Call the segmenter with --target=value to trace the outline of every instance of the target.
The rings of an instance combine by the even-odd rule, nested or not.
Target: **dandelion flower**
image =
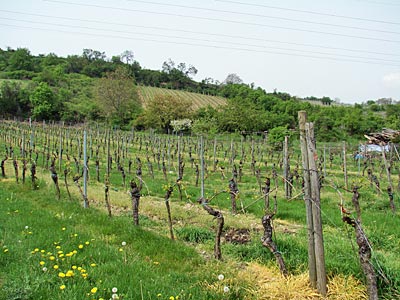
[[[95,267],[97,265],[95,263],[91,263],[90,265],[91,267]]]
[[[222,281],[223,279],[224,281],[224,275],[223,274],[219,274],[218,276],[218,280]]]
[[[170,296],[169,299],[170,300],[175,300],[175,297],[174,296]]]
[[[224,293],[228,293],[230,290],[231,289],[227,286],[223,286],[225,287],[223,289]]]
[[[112,288],[112,293],[117,293],[118,289],[115,287]]]
[[[77,266],[73,265],[71,268],[74,270],[77,269]]]
[[[64,227],[63,226],[62,231],[65,231],[67,229]]]
[[[45,262],[44,261],[40,261],[39,263],[41,266],[45,265]]]
[[[61,291],[62,290],[63,290],[67,287],[64,285],[62,285],[59,287]]]
[[[64,275],[67,277],[73,277],[74,276],[74,272],[72,270],[68,270],[66,274]]]
[[[97,292],[98,288],[97,287],[94,287],[91,289],[91,293],[94,294]]]
[[[162,295],[163,294],[159,293],[158,292],[157,297],[161,297]]]
[[[59,272],[58,276],[61,278],[67,277],[66,276],[66,274],[62,272]]]
[[[88,241],[86,241],[85,244],[88,245],[91,243]]]
[[[112,299],[119,299],[119,298],[118,294],[114,293],[113,295],[112,293]]]
[[[50,260],[52,261],[55,260],[55,256],[50,256],[49,259]]]
[[[77,247],[80,249],[83,249],[84,246],[81,244]]]
[[[46,266],[45,268],[44,266],[42,269],[43,272],[46,272],[47,270]]]
[[[124,241],[120,244],[123,246],[126,246],[127,243]]]
[[[58,265],[54,265],[53,267],[56,271],[59,267]]]
[[[25,229],[29,229],[29,226],[25,226]]]

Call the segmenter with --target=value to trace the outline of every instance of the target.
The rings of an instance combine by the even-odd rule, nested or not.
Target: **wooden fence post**
[[[318,170],[316,165],[317,153],[315,144],[313,123],[306,123],[306,133],[310,174],[311,192],[311,200],[313,203],[312,207],[313,223],[314,238],[317,284],[317,290],[321,295],[325,296],[327,292],[327,286],[325,262],[323,235],[320,204],[320,185],[318,175]]]
[[[315,259],[314,232],[313,228],[312,207],[311,195],[310,184],[310,179],[309,166],[307,146],[306,137],[306,123],[307,115],[306,111],[299,111],[298,114],[300,134],[300,141],[302,157],[303,178],[304,184],[304,197],[306,209],[306,216],[308,235],[308,257],[309,277],[310,283],[313,288],[317,288],[316,262]]]

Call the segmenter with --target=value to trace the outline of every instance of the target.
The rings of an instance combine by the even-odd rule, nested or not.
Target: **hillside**
[[[184,91],[180,90],[176,90],[147,86],[138,86],[140,97],[142,103],[146,108],[146,103],[153,98],[158,95],[170,95],[177,98],[181,98],[190,100],[192,104],[193,109],[198,109],[202,107],[205,107],[209,105],[215,108],[215,107],[226,104],[226,99],[222,97],[202,94],[191,92]]]

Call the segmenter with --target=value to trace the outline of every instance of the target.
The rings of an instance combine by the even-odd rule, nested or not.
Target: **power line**
[[[376,38],[359,36],[328,32],[288,27],[271,25],[264,24],[224,19],[207,17],[194,16],[179,14],[162,12],[158,12],[142,10],[126,8],[107,6],[98,5],[92,4],[86,4],[56,0],[42,0],[48,2],[57,3],[87,7],[91,7],[114,10],[146,13],[153,14],[170,16],[186,18],[197,19],[211,21],[215,21],[228,23],[235,24],[241,24],[254,26],[274,28],[281,29],[304,32],[309,33],[313,33],[329,35],[367,40],[373,40],[383,42],[396,43],[400,43],[400,40],[392,40],[380,38]]]
[[[292,45],[326,49],[331,50],[337,50],[360,53],[376,54],[380,55],[391,56],[400,56],[400,54],[396,53],[378,52],[361,49],[353,49],[337,47],[318,45],[314,44],[300,43],[268,39],[245,36],[235,35],[221,34],[210,32],[193,31],[189,30],[170,28],[166,27],[148,26],[132,24],[113,22],[84,19],[57,16],[32,13],[27,13],[0,9],[0,12],[12,13],[13,14],[26,15],[39,17],[43,17],[56,19],[74,21],[78,21],[105,25],[114,25],[130,27],[136,27],[148,29],[152,29],[166,31],[173,31],[194,34],[199,34],[220,37],[236,38],[240,39],[258,41]]]
[[[279,10],[288,11],[298,12],[308,14],[319,15],[339,18],[355,20],[362,21],[378,23],[381,23],[395,25],[400,25],[400,23],[399,22],[387,21],[357,17],[347,16],[335,14],[318,12],[313,11],[288,8],[273,6],[261,4],[251,3],[247,3],[238,1],[228,0],[216,0],[214,1],[221,2],[231,3],[249,6],[262,7]]]
[[[180,39],[193,41],[206,42],[218,43],[223,44],[229,44],[237,46],[252,47],[264,49],[270,49],[282,51],[291,51],[314,54],[322,55],[326,55],[334,57],[341,57],[355,59],[364,59],[374,61],[378,61],[400,63],[400,60],[394,60],[378,58],[349,55],[331,53],[315,51],[303,50],[288,48],[277,47],[260,45],[252,44],[247,44],[235,42],[223,42],[216,40],[197,38],[190,38],[179,36],[168,35],[151,33],[135,32],[118,30],[97,28],[84,26],[70,25],[48,22],[39,21],[23,20],[13,18],[1,17],[0,15],[0,19],[22,22],[55,26],[68,27],[66,28],[85,29],[99,31],[106,31],[114,33],[135,34],[155,37],[170,38]]]
[[[390,31],[375,29],[360,27],[329,23],[295,19],[291,18],[280,17],[260,14],[249,13],[241,12],[226,10],[206,8],[174,4],[140,0],[125,0],[131,2],[136,2],[150,4],[165,6],[172,7],[185,8],[198,10],[205,11],[217,12],[222,13],[227,13],[239,15],[267,18],[288,21],[297,22],[309,24],[330,26],[334,27],[352,29],[361,30],[370,32],[374,32],[394,34],[400,34],[400,32]]]
[[[259,53],[264,53],[280,55],[301,57],[314,59],[334,61],[348,62],[352,62],[366,64],[383,65],[396,67],[400,67],[400,65],[381,63],[370,61],[350,59],[346,59],[342,58],[340,59],[332,57],[324,56],[317,56],[295,53],[288,53],[275,51],[259,50],[244,48],[213,45],[184,42],[180,42],[167,40],[162,41],[153,39],[143,38],[135,38],[126,36],[108,35],[103,34],[87,33],[76,31],[61,30],[57,29],[49,28],[39,28],[35,27],[5,24],[0,23],[0,26],[13,27],[15,28],[39,30],[48,32],[49,31],[72,34],[77,35],[82,35],[94,37],[100,37],[115,38],[119,39],[151,42],[168,44],[177,45],[177,44],[181,45],[201,47],[219,49],[241,51]]]

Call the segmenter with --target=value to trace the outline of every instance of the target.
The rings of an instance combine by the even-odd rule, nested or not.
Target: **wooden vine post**
[[[313,123],[306,123],[307,117],[307,113],[304,111],[299,111],[298,113],[300,134],[300,140],[302,156],[303,173],[304,181],[304,197],[306,209],[306,214],[308,234],[308,245],[309,271],[310,283],[313,288],[316,288],[321,295],[325,296],[327,292],[325,263],[323,239],[320,205],[320,193],[318,175],[315,159],[317,158],[317,154],[315,146]]]
[[[291,197],[291,193],[289,177],[290,168],[289,159],[288,143],[289,137],[287,136],[285,136],[284,145],[284,156],[283,160],[284,166],[284,172],[283,177],[284,175],[284,181],[285,195],[286,199],[289,199]]]
[[[84,130],[83,149],[84,160],[83,173],[83,196],[84,202],[83,204],[84,208],[88,208],[89,206],[87,192],[88,173],[88,169],[87,150],[87,134],[86,130]]]

